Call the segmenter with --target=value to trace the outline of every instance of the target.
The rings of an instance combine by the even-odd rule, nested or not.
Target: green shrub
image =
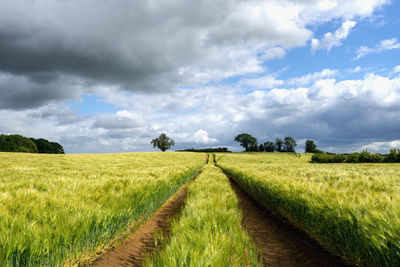
[[[370,153],[366,150],[365,150],[360,153],[359,160],[360,163],[379,163],[383,162],[383,157],[379,154],[374,154]]]
[[[389,154],[384,158],[384,162],[393,163],[400,162],[400,149],[391,149]]]
[[[348,163],[359,163],[359,161],[360,153],[352,153],[348,155],[346,161]]]
[[[332,157],[331,157],[329,162],[332,163],[341,163],[345,162],[346,158],[344,155],[340,154],[336,154]]]
[[[329,163],[330,161],[330,156],[325,153],[317,153],[313,155],[311,159],[312,162],[321,163]]]
[[[365,150],[360,153],[342,154],[330,154],[323,152],[314,154],[311,159],[311,162],[322,163],[378,163],[389,162],[393,163],[396,162],[400,162],[400,149],[392,149],[389,154],[385,157],[378,153],[371,153]]]

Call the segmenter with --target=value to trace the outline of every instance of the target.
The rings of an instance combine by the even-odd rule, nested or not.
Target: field
[[[238,205],[238,201],[230,185],[228,178],[224,175],[220,169],[209,164],[203,168],[203,171],[189,187],[185,207],[180,218],[179,218],[172,223],[172,231],[170,239],[167,246],[162,249],[160,253],[153,258],[152,261],[148,261],[146,265],[153,266],[262,266],[260,256],[258,252],[246,231],[242,228],[241,223],[242,218]]]
[[[311,156],[303,154],[299,159],[290,154],[264,153],[242,153],[221,155],[217,157],[218,165],[228,174],[265,206],[286,217],[300,228],[304,230],[321,244],[334,254],[341,257],[350,263],[362,266],[400,266],[400,164],[308,164]]]
[[[258,206],[242,189],[273,213],[282,216],[306,233],[329,251],[352,265],[365,266],[400,266],[400,164],[323,164],[309,163],[311,155],[302,154],[300,158],[288,153],[222,153],[216,155],[217,167],[212,166],[211,161],[205,166],[206,153],[171,152],[167,153],[142,153],[87,155],[53,155],[10,153],[0,153],[0,266],[30,266],[74,264],[87,261],[111,246],[120,244],[127,236],[141,231],[154,213],[161,212],[182,185],[186,184],[179,211],[170,224],[170,236],[163,240],[163,235],[155,239],[156,249],[147,258],[146,264],[152,266],[219,266],[223,265],[240,266],[259,266],[263,263],[278,263],[288,255],[293,255],[292,263],[299,256],[305,258],[305,263],[310,262],[307,255],[328,258],[314,248],[300,252],[303,236],[281,227],[282,221],[265,216]],[[260,246],[260,237],[268,239],[269,247]],[[252,230],[246,226],[246,219],[254,228],[257,215],[260,223]],[[201,168],[203,172],[194,180],[187,184]],[[233,178],[239,185],[230,182],[225,173]],[[244,193],[249,199],[244,206]],[[149,234],[160,234],[155,230]],[[266,226],[267,219],[271,224]],[[270,227],[269,232],[263,230]]]
[[[106,245],[117,237],[123,238],[126,234],[127,229],[133,226],[133,230],[157,209],[204,165],[205,155],[192,153],[145,153],[86,155],[47,155],[8,153],[0,153],[0,266],[9,265],[13,266],[54,265],[68,262],[72,263]]]

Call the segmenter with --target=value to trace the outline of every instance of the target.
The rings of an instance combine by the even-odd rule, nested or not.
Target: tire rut
[[[242,224],[252,237],[261,251],[264,266],[294,266],[298,267],[302,266],[307,267],[347,266],[338,258],[331,255],[326,251],[315,241],[311,239],[305,234],[297,229],[286,221],[272,214],[256,201],[246,192],[230,177],[228,177],[231,183],[231,186],[238,198],[239,202],[239,206],[242,212]]]
[[[189,182],[184,185],[153,214],[150,219],[139,228],[133,235],[129,237],[120,245],[111,249],[85,266],[94,266],[98,267],[103,266],[142,266],[144,262],[146,255],[151,255],[160,245],[157,235],[162,234],[162,239],[164,242],[169,238],[171,227],[171,219],[172,219],[179,215],[184,207],[184,203],[187,193],[189,184],[200,174],[202,170],[199,170],[193,178]],[[156,238],[158,243],[156,246]]]

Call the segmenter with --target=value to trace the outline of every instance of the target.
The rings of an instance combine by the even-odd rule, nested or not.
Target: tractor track
[[[230,181],[232,188],[238,199],[238,205],[242,212],[242,224],[255,242],[257,246],[261,251],[263,263],[264,266],[281,267],[315,267],[331,267],[348,266],[340,259],[330,254],[314,240],[310,238],[304,233],[287,221],[271,213],[263,206],[251,197],[235,180],[227,175]],[[216,163],[215,154],[213,158],[214,165],[218,167]]]
[[[134,233],[121,244],[109,250],[89,263],[83,264],[85,266],[94,266],[98,267],[103,266],[142,266],[147,255],[151,255],[156,249],[162,245],[156,235],[162,234],[162,239],[164,242],[169,238],[171,227],[171,220],[179,216],[184,206],[184,201],[186,197],[189,185],[203,170],[199,170],[193,178],[183,186],[171,197],[151,216],[149,220],[145,223]],[[156,238],[158,243],[156,246]]]
[[[231,186],[239,200],[239,206],[242,212],[242,224],[256,243],[258,248],[261,249],[264,266],[289,266],[298,267],[302,266],[312,267],[346,266],[340,259],[331,255],[316,242],[287,222],[269,212],[241,188],[234,180],[230,178]]]

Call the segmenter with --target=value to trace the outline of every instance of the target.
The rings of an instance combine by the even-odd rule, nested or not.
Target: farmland
[[[306,245],[302,253],[301,244],[306,244],[306,236],[284,229],[285,220],[275,219],[264,216],[283,217],[335,255],[352,265],[369,266],[400,266],[400,165],[391,163],[381,164],[323,164],[309,163],[311,155],[306,154],[296,157],[288,153],[222,153],[216,155],[217,167],[212,166],[212,160],[205,166],[206,153],[171,152],[167,153],[143,153],[80,155],[54,155],[10,153],[0,153],[0,266],[26,266],[74,264],[81,262],[97,262],[99,266],[107,262],[107,253],[102,254],[113,246],[121,247],[127,237],[138,233],[160,212],[178,195],[182,204],[175,202],[176,214],[170,221],[167,214],[163,220],[170,225],[168,236],[160,235],[156,227],[147,234],[159,236],[150,242],[155,249],[152,253],[140,256],[151,266],[219,266],[223,265],[240,266],[259,266],[263,263],[274,263],[277,267],[283,262],[298,262],[297,256],[305,258],[303,266],[308,266],[312,255],[318,255],[313,259],[326,259],[334,263],[326,266],[335,266],[335,258],[330,259],[311,245]],[[243,189],[266,208],[262,207],[248,196]],[[195,180],[191,179],[201,168],[202,172]],[[261,209],[272,211],[271,215],[264,215]],[[267,240],[266,254],[261,239]],[[286,255],[293,256],[291,260],[284,259]],[[226,174],[237,182],[230,182]]]
[[[179,218],[172,223],[172,231],[170,239],[167,246],[157,255],[152,260],[146,263],[150,266],[261,266],[260,256],[254,244],[251,240],[246,231],[242,228],[241,223],[242,218],[238,205],[238,201],[230,185],[228,178],[224,175],[220,169],[209,164],[205,167],[203,171],[189,187],[185,207],[180,218]]]
[[[128,229],[134,230],[156,210],[203,166],[205,158],[204,154],[186,153],[141,153],[90,155],[44,155],[9,153],[0,153],[0,265],[24,266],[39,265],[54,265],[68,262],[72,263],[117,239],[125,237]]]
[[[284,216],[315,239],[332,253],[341,257],[351,264],[378,266],[400,266],[400,164],[308,164],[311,156],[303,155],[299,158],[294,157],[290,154],[264,153],[223,154],[217,158],[218,165],[261,203],[265,206]]]

